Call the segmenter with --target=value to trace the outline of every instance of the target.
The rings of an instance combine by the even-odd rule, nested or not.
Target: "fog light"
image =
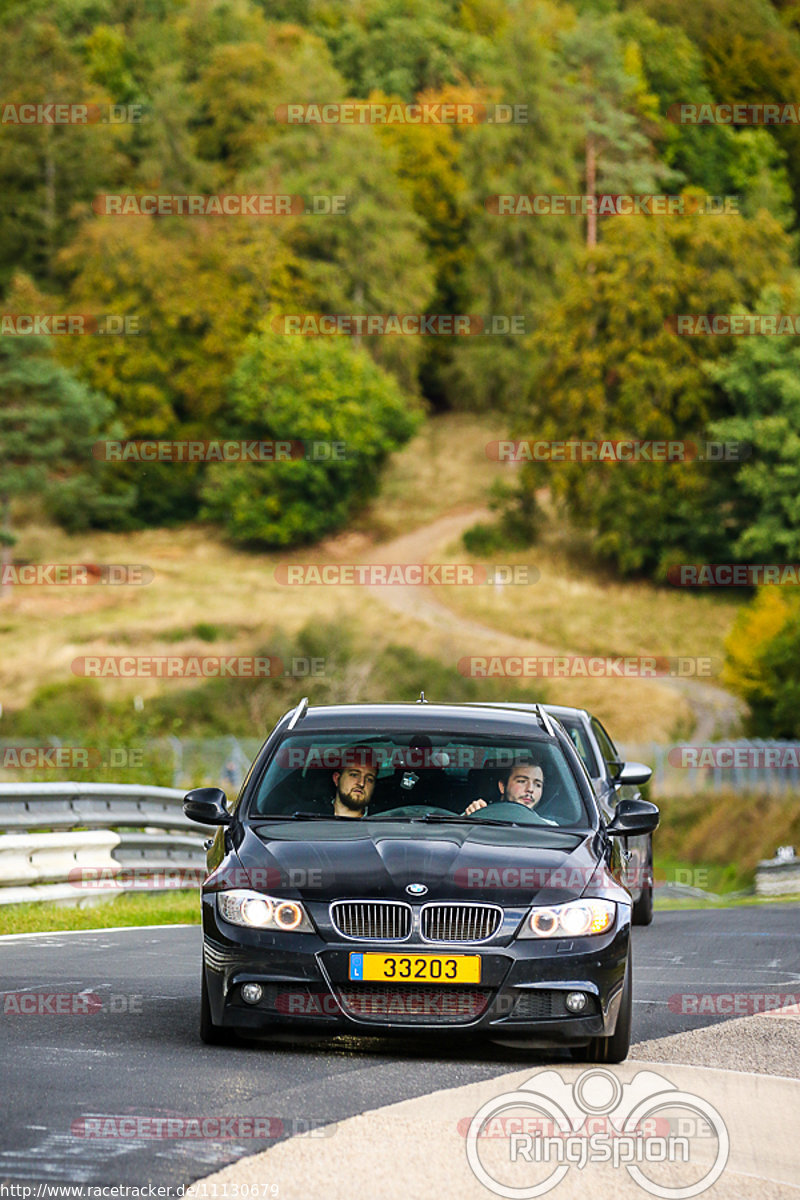
[[[569,992],[565,1000],[566,1008],[572,1013],[579,1013],[583,1011],[587,1004],[587,998],[585,994],[581,992]]]
[[[263,993],[262,985],[255,983],[245,983],[241,988],[241,996],[244,1002],[253,1005],[257,1004],[261,1001]]]

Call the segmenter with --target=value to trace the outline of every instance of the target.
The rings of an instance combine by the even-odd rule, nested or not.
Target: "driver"
[[[333,811],[336,816],[359,818],[364,816],[374,790],[377,778],[377,772],[374,753],[370,747],[353,747],[348,749],[342,769],[333,772],[332,779],[335,790],[333,801]]]
[[[522,758],[507,769],[504,776],[497,780],[498,795],[490,798],[490,800],[503,800],[522,804],[531,809],[535,808],[543,797],[544,775],[542,765],[531,756]],[[479,797],[466,808],[464,815],[468,816],[478,810],[487,806],[487,801]]]

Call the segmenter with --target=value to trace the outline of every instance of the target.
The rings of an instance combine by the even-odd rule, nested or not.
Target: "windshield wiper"
[[[494,821],[492,817],[468,817],[462,816],[461,812],[453,812],[452,816],[447,817],[441,812],[426,812],[426,814],[414,817],[394,817],[389,814],[382,816],[366,817],[365,820],[372,821],[407,821],[412,824],[417,821],[446,824],[458,823],[473,824],[500,824],[500,826],[516,826],[517,821]]]
[[[254,819],[254,823],[269,823],[274,821],[295,820],[329,820],[340,819],[334,814],[321,814],[298,811],[293,813],[269,814],[258,814]]]

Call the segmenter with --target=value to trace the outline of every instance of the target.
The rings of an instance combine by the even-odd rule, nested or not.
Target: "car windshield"
[[[249,804],[249,818],[298,815],[334,819],[334,799],[354,768],[369,799],[362,812],[371,820],[459,820],[571,827],[590,824],[587,809],[562,747],[553,739],[490,738],[473,734],[465,735],[363,731],[358,734],[339,732],[293,734],[283,740],[275,752]]]

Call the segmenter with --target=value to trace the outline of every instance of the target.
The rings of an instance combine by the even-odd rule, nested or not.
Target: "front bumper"
[[[630,938],[630,908],[618,904],[616,926],[607,934],[587,938],[493,942],[476,945],[436,945],[415,941],[387,944],[324,939],[317,934],[272,933],[233,926],[219,917],[213,892],[203,896],[204,963],[212,1020],[218,1025],[251,1033],[286,1028],[341,1034],[380,1035],[469,1031],[522,1039],[546,1046],[584,1045],[591,1037],[613,1035],[619,1009]],[[482,959],[480,986],[424,984],[358,984],[348,979],[350,952],[377,949],[416,954],[445,953],[478,953]],[[589,999],[582,1015],[572,1015],[563,1002],[569,991],[582,991]],[[240,993],[243,983],[261,983],[263,994],[258,1004],[247,1004]]]

